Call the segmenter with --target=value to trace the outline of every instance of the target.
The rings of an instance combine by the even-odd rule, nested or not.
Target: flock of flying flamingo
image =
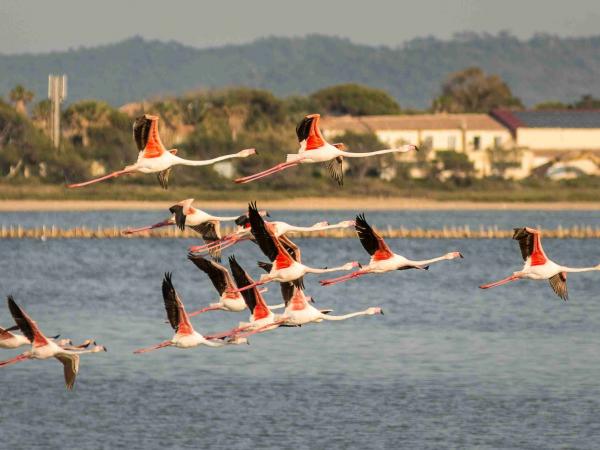
[[[219,296],[219,300],[189,314],[174,286],[172,274],[166,273],[162,282],[162,294],[168,321],[175,333],[170,339],[133,352],[139,354],[167,347],[189,348],[199,346],[218,347],[248,343],[248,336],[282,327],[296,327],[312,323],[346,320],[354,317],[384,314],[378,305],[340,316],[331,314],[332,310],[316,308],[311,296],[306,295],[303,279],[306,275],[346,271],[345,275],[319,281],[324,287],[371,274],[410,269],[427,270],[431,264],[463,257],[459,251],[424,260],[413,260],[392,251],[383,238],[367,221],[363,213],[354,219],[332,224],[320,222],[308,227],[294,226],[282,221],[270,221],[268,212],[258,209],[256,203],[250,203],[247,212],[238,216],[215,216],[193,207],[193,199],[188,199],[171,206],[169,218],[152,225],[124,231],[129,234],[166,226],[188,227],[199,233],[205,243],[190,247],[188,258],[197,268],[208,276]],[[106,348],[89,339],[76,346],[68,339],[58,340],[59,336],[46,337],[22,308],[9,296],[8,307],[16,325],[6,329],[0,328],[0,348],[11,349],[28,346],[30,350],[0,363],[4,366],[31,359],[46,359],[54,357],[63,364],[66,387],[72,390],[79,368],[80,354],[104,352]],[[121,170],[99,178],[68,186],[76,188],[135,172],[156,173],[161,187],[167,188],[171,168],[176,165],[202,166],[233,158],[244,158],[256,153],[254,149],[245,149],[236,153],[202,161],[192,161],[175,156],[177,149],[166,150],[158,134],[158,116],[145,115],[136,119],[133,126],[133,136],[139,150],[137,162]],[[393,152],[419,151],[411,145],[365,153],[347,152],[343,143],[329,144],[319,130],[319,114],[305,116],[295,129],[301,147],[297,154],[288,154],[286,162],[250,176],[236,179],[235,183],[248,183],[304,163],[325,163],[333,179],[343,185],[343,160],[347,157],[366,157]],[[317,232],[329,229],[354,227],[361,244],[371,259],[365,266],[354,260],[333,268],[316,268],[303,264],[300,248],[287,236],[294,232]],[[560,265],[547,258],[541,244],[541,235],[538,230],[526,227],[515,229],[513,239],[518,240],[524,263],[523,268],[505,279],[479,287],[486,289],[521,279],[548,280],[555,293],[563,300],[568,300],[567,273],[593,271],[600,271],[600,265],[583,268],[572,268]],[[195,330],[189,318],[213,310],[250,313],[248,321],[241,321],[232,329],[206,336]],[[232,254],[228,259],[229,269],[220,263],[222,251],[246,240],[253,241],[270,261],[257,263],[264,272],[257,280],[252,278]],[[269,306],[262,295],[266,290],[262,285],[279,282],[283,303]],[[235,222],[236,230],[227,236],[221,236],[220,224],[227,221]],[[272,312],[283,308],[281,313]]]

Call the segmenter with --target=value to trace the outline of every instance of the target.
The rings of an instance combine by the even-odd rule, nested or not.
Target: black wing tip
[[[168,288],[173,288],[172,277],[172,272],[165,272],[163,280],[163,289]]]

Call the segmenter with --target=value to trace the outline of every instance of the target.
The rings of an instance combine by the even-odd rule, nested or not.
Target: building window
[[[479,150],[481,147],[481,140],[480,136],[474,136],[473,142],[473,146],[474,150]]]
[[[448,146],[447,144],[448,150],[455,150],[456,148],[456,137],[454,136],[449,136],[448,139]]]
[[[502,138],[499,136],[495,136],[494,139],[494,148],[501,148],[502,146]]]

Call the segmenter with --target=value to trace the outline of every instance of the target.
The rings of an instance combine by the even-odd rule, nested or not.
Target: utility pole
[[[50,129],[51,133],[51,137],[54,147],[58,149],[60,142],[60,105],[67,97],[67,75],[56,75],[50,74],[48,77],[48,97],[51,101]]]

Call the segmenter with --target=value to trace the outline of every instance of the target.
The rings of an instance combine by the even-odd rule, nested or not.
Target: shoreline
[[[259,202],[260,207],[273,210],[293,210],[297,211],[316,210],[389,211],[412,210],[516,210],[538,210],[551,211],[568,210],[593,211],[600,210],[600,202],[484,202],[462,201],[440,201],[425,199],[411,199],[369,197],[353,199],[349,198],[304,197],[284,200],[265,200]],[[91,211],[114,210],[163,210],[171,206],[176,201],[160,201],[66,200],[0,200],[0,212],[56,211]],[[209,210],[244,209],[248,206],[246,201],[205,201],[198,199],[194,204],[199,208]]]

